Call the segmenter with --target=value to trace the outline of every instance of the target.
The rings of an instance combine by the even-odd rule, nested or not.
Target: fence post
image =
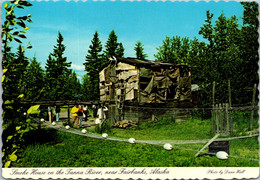
[[[67,109],[68,121],[69,123],[70,121],[70,111],[69,106],[68,104]]]
[[[253,128],[253,122],[254,110],[251,110],[250,123],[250,130],[254,129]],[[254,84],[253,93],[252,106],[256,105],[255,104],[255,100],[256,90],[256,84]]]
[[[231,107],[231,88],[230,79],[228,79],[228,88],[229,102],[229,107]]]
[[[219,104],[219,124],[220,132],[222,135],[223,131],[223,108],[222,104]]]
[[[216,125],[216,129],[217,133],[221,132],[219,130],[219,113],[218,104],[216,104],[215,109],[216,107],[215,113],[216,117],[215,115]]]
[[[212,99],[212,109],[213,107],[212,112],[212,132],[215,132],[216,130],[216,117],[215,102],[215,81],[213,81],[213,86],[212,93],[213,91],[212,96],[213,96]]]
[[[228,110],[227,114],[229,121],[229,127],[228,131],[231,133],[233,128],[232,125],[233,127],[232,118],[232,111],[231,110]],[[228,87],[229,101],[229,109],[231,109],[232,105],[231,100],[231,86],[230,79],[228,79]]]
[[[216,130],[216,112],[214,104],[212,105],[213,109],[212,107],[212,113],[211,111],[212,115],[212,132],[214,132],[215,134]]]
[[[230,104],[226,103],[226,110],[225,108],[226,112],[226,134],[229,135],[230,129],[229,115],[229,105]]]

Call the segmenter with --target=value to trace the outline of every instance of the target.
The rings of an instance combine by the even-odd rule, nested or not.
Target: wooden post
[[[67,107],[68,120],[69,123],[70,121],[70,113],[69,104]]]
[[[212,101],[212,109],[213,107],[212,112],[212,132],[215,132],[216,130],[216,118],[215,120],[216,116],[215,103],[215,81],[213,81],[213,86]]]
[[[222,104],[219,104],[219,133],[222,133],[223,129],[223,116],[222,112],[223,108],[222,110]]]
[[[230,124],[229,119],[229,105],[230,104],[226,103],[226,107],[225,111],[226,117],[226,134],[229,135],[230,131],[230,126],[229,122]]]
[[[216,133],[216,112],[215,107],[216,106],[212,105],[213,109],[212,110],[212,132]]]
[[[101,122],[99,124],[100,129],[101,127],[101,126],[104,120],[104,110],[102,105],[101,108]]]
[[[229,103],[229,107],[231,107],[231,88],[230,79],[228,79],[228,89]]]
[[[216,134],[203,148],[194,156],[196,157],[207,147],[221,134]]]
[[[253,128],[253,122],[254,110],[251,110],[250,123],[250,130],[254,129]],[[256,90],[256,84],[254,84],[253,93],[252,106],[256,105],[255,104],[255,100]]]
[[[219,111],[218,107],[219,107],[217,103],[215,107],[216,108],[215,113],[216,117],[215,115],[216,125],[216,132],[219,133]]]

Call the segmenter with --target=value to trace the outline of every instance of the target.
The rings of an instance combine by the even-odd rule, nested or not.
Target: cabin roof
[[[186,65],[180,65],[172,63],[167,63],[159,61],[147,60],[145,60],[134,58],[129,57],[125,58],[118,58],[120,57],[116,58],[116,62],[121,62],[136,66],[141,67],[159,67],[163,68],[180,67],[189,67]],[[102,69],[108,65],[111,61],[110,60],[107,64],[102,67]]]

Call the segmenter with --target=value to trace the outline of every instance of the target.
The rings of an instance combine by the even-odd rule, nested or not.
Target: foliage
[[[118,39],[117,35],[116,35],[114,30],[112,30],[109,35],[109,37],[106,43],[105,48],[106,46],[105,52],[105,56],[108,60],[108,58],[117,57],[123,57],[124,53],[123,43],[122,45],[122,43],[118,43]]]
[[[39,100],[41,97],[43,90],[45,82],[44,78],[45,76],[44,70],[41,68],[41,64],[38,62],[37,61],[35,57],[30,61],[30,63],[27,67],[25,73],[25,77],[23,81],[24,83],[24,89],[25,99],[30,100]]]
[[[95,132],[99,134],[106,133],[110,133],[111,132],[111,128],[112,128],[110,124],[106,121],[103,123],[102,122],[101,128],[99,124],[98,123],[95,127]]]
[[[28,64],[28,61],[25,55],[24,49],[29,49],[32,47],[29,45],[25,48],[22,45],[22,39],[26,39],[25,33],[29,28],[26,24],[26,22],[31,22],[31,15],[23,16],[16,16],[14,11],[18,8],[24,9],[24,7],[32,6],[32,4],[26,1],[15,0],[17,1],[5,2],[4,6],[5,14],[4,12],[5,20],[2,25],[2,38],[3,42],[2,51],[3,57],[2,62],[3,70],[4,74],[2,79],[3,91],[3,111],[2,117],[4,121],[3,124],[3,132],[2,139],[4,143],[2,148],[3,152],[2,162],[4,167],[9,167],[11,163],[17,160],[16,152],[21,146],[23,134],[29,131],[29,119],[27,122],[23,114],[25,112],[27,107],[21,105],[20,102],[24,97],[24,94],[20,94],[24,91],[23,84],[24,76],[26,68]],[[19,43],[18,49],[17,53],[12,52],[10,44],[13,40]]]
[[[83,75],[82,83],[81,87],[82,99],[88,101],[86,100],[90,100],[92,99],[91,97],[92,95],[90,94],[92,94],[90,86],[90,76],[88,74],[84,74],[86,75]]]
[[[88,95],[88,99],[95,100],[99,99],[99,71],[101,68],[105,63],[102,52],[102,45],[100,39],[99,41],[99,36],[97,31],[96,31],[93,38],[91,42],[92,43],[89,47],[88,53],[86,57],[85,64],[84,62],[85,67],[85,71],[87,71],[88,77],[88,90],[92,92]],[[87,82],[85,78],[85,83]]]
[[[57,44],[58,45],[54,46],[53,53],[50,53],[45,68],[46,66],[46,80],[45,84],[46,84],[45,88],[46,92],[45,93],[45,97],[46,99],[59,100],[66,99],[66,92],[68,92],[68,89],[64,89],[63,87],[66,83],[72,71],[68,68],[71,66],[71,62],[67,62],[67,58],[63,56],[65,50],[65,46],[63,43],[63,37],[59,31],[57,40]]]
[[[63,90],[67,89],[66,90],[68,91],[64,91],[63,97],[65,98],[63,99],[75,99],[77,100],[82,98],[81,89],[81,85],[76,73],[73,71],[67,78],[66,82],[62,87]]]
[[[136,53],[136,58],[139,59],[146,59],[147,58],[147,54],[144,53],[144,49],[143,44],[139,41],[137,41],[135,45],[134,49]]]
[[[253,1],[254,2],[241,2],[244,8],[243,21],[243,26],[241,30],[242,37],[240,45],[241,55],[242,60],[243,58],[243,66],[240,67],[241,71],[242,74],[243,72],[243,77],[241,82],[241,86],[244,87],[252,87],[254,83],[258,85],[259,78],[258,73],[258,64],[259,58],[258,47],[259,49],[258,36],[259,38],[258,29],[259,25],[258,18],[259,13],[258,8],[258,3]],[[240,97],[246,99],[248,95],[247,95]]]
[[[125,50],[122,43],[121,42],[119,43],[118,44],[116,51],[116,56],[119,57],[123,57],[124,55],[124,50]]]
[[[187,38],[182,38],[179,36],[174,36],[171,38],[167,36],[165,40],[163,40],[163,45],[158,47],[157,50],[158,52],[154,56],[157,61],[179,64],[187,64],[187,57],[190,50],[190,40]]]

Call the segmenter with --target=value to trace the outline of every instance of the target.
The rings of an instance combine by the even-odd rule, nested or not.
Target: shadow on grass
[[[57,130],[51,129],[40,129],[38,130],[33,130],[28,133],[24,136],[24,145],[37,144],[55,144],[60,142],[62,140],[59,140],[57,132]]]

